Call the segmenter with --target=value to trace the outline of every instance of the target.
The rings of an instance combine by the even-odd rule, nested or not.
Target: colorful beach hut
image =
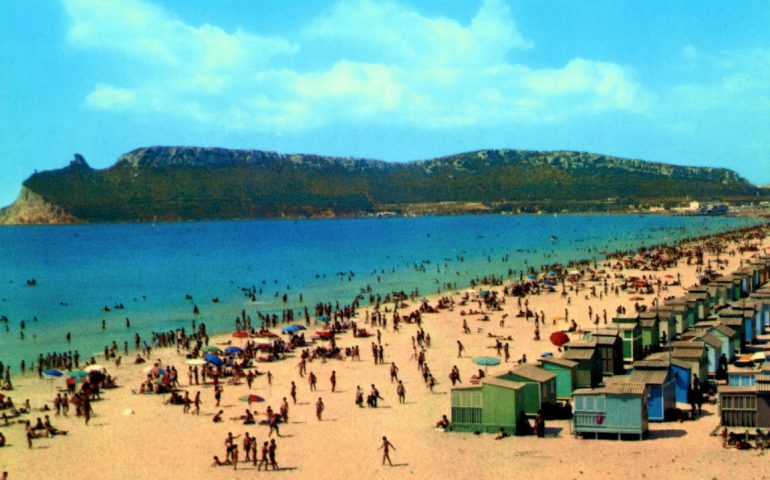
[[[642,330],[637,318],[623,318],[619,317],[612,320],[618,331],[618,335],[623,339],[623,356],[624,362],[630,363],[643,357],[642,336]]]
[[[623,434],[637,436],[640,440],[648,434],[647,387],[643,384],[619,382],[610,384],[604,387],[592,389],[578,389],[573,394],[574,413],[573,420],[573,434],[583,436],[592,435],[598,438],[601,435],[613,435],[620,439]]]
[[[640,313],[638,317],[642,332],[642,345],[643,351],[654,352],[658,350],[660,345],[660,330],[659,326],[660,322],[660,318],[657,311],[649,311]]]
[[[562,358],[573,361],[577,363],[576,388],[593,388],[599,385],[602,381],[602,361],[600,352],[594,342],[586,343],[575,343],[571,342],[568,346],[568,350],[562,354]]]
[[[508,372],[496,376],[500,379],[524,384],[521,398],[520,407],[524,409],[525,413],[529,415],[535,415],[542,408],[547,405],[555,405],[556,401],[556,375],[552,372],[540,367],[533,365],[521,365]]]
[[[515,433],[516,421],[522,408],[520,404],[525,386],[524,384],[493,377],[484,379],[479,386],[451,388],[451,427],[453,431],[464,432],[498,432],[501,427],[508,433]]]
[[[561,401],[571,399],[572,393],[577,386],[577,380],[578,362],[562,358],[548,357],[542,357],[540,360],[542,368],[552,373],[556,376],[556,399]]]
[[[599,329],[594,332],[586,332],[589,341],[594,341],[601,355],[602,367],[602,372],[603,376],[620,375],[625,373],[623,361],[623,341],[615,328],[605,328]]]
[[[683,341],[672,342],[673,351],[672,352],[672,358],[680,361],[689,365],[692,375],[697,374],[701,381],[705,381],[708,377],[708,362],[706,345],[701,342]]]
[[[719,338],[705,331],[701,331],[689,337],[685,337],[682,339],[694,342],[701,342],[706,346],[707,360],[707,371],[710,376],[715,376],[719,365],[719,361],[722,354],[722,343]]]
[[[648,389],[648,420],[653,421],[663,421],[671,417],[671,413],[676,407],[676,388],[674,374],[671,368],[670,362],[663,360],[641,360],[634,363],[633,369],[627,381],[631,383],[638,383],[646,385]]]
[[[733,362],[736,357],[735,350],[735,341],[737,334],[733,329],[721,323],[717,323],[707,329],[708,332],[719,339],[721,343],[721,352],[726,355],[728,362]]]

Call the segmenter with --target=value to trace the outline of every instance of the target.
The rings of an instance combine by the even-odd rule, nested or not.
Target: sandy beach
[[[146,364],[132,364],[133,351],[120,367],[97,358],[116,379],[120,387],[102,391],[102,400],[93,401],[94,416],[88,425],[71,410],[68,418],[35,410],[51,402],[64,381],[28,375],[14,378],[14,390],[7,392],[19,406],[28,398],[34,411],[20,418],[32,420],[48,414],[55,427],[68,431],[68,435],[37,439],[29,450],[23,425],[0,426],[9,444],[0,449],[0,471],[9,471],[9,479],[247,478],[262,474],[240,452],[240,465],[212,467],[213,457],[225,458],[227,432],[235,434],[239,447],[246,431],[261,444],[269,438],[267,425],[244,425],[238,418],[249,405],[238,399],[252,392],[267,401],[250,405],[263,421],[268,405],[277,411],[284,397],[289,398],[289,422],[280,426],[276,457],[280,470],[266,473],[273,477],[329,479],[355,475],[364,478],[508,478],[523,475],[534,478],[768,478],[767,460],[760,451],[723,450],[720,439],[712,434],[719,424],[716,405],[704,405],[705,414],[695,421],[650,423],[650,438],[643,441],[588,440],[573,437],[569,421],[548,421],[546,438],[512,437],[497,441],[494,436],[447,432],[434,427],[442,415],[450,416],[450,371],[456,364],[465,385],[479,368],[471,359],[484,355],[496,356],[494,336],[509,337],[511,361],[489,369],[489,374],[511,367],[525,354],[531,364],[545,352],[559,353],[547,338],[555,330],[566,330],[565,308],[581,329],[595,328],[587,312],[603,317],[605,309],[609,325],[619,305],[633,317],[635,302],[652,308],[653,300],[679,295],[698,282],[697,266],[680,259],[676,267],[653,272],[633,269],[611,270],[614,259],[596,267],[608,271],[609,294],[603,295],[603,283],[581,279],[586,289],[564,296],[557,292],[526,296],[531,311],[545,314],[539,341],[534,340],[534,322],[518,316],[517,297],[505,296],[501,311],[462,316],[461,311],[481,310],[478,303],[459,304],[464,295],[475,298],[481,288],[502,293],[503,286],[484,286],[441,295],[455,300],[455,308],[422,314],[422,326],[431,339],[425,358],[438,383],[432,391],[426,386],[412,353],[417,324],[402,323],[394,333],[391,320],[381,334],[385,363],[374,364],[370,345],[377,337],[355,338],[350,330],[337,335],[338,347],[360,346],[361,360],[313,360],[306,367],[318,377],[317,391],[310,391],[307,376],[299,377],[299,349],[282,361],[256,364],[260,372],[272,372],[272,385],[268,385],[267,375],[258,375],[250,392],[245,381],[235,386],[222,379],[224,422],[211,421],[216,411],[213,384],[188,385],[185,357],[174,348],[154,349]],[[146,375],[143,370],[157,362],[164,367],[173,365],[178,369],[181,388],[193,395],[200,390],[203,403],[200,416],[182,413],[182,406],[163,404],[169,395],[135,394]],[[681,277],[681,285],[671,285],[650,295],[621,291],[616,296],[613,286],[623,281],[615,274],[668,282]],[[734,242],[720,256],[719,273],[729,274],[757,251],[738,252]],[[354,399],[357,385],[367,394],[374,383],[384,399],[377,408],[357,407]],[[398,403],[395,384],[390,379],[390,363],[395,363],[406,390],[406,403]],[[381,466],[381,437],[386,436],[396,448],[390,453],[394,466]],[[242,345],[242,340],[226,334],[210,338],[213,345]],[[364,321],[369,304],[360,306],[356,323],[371,332],[378,330]],[[316,402],[320,396],[326,405],[321,422],[316,417]],[[752,242],[762,252],[770,251],[770,238]],[[418,299],[399,309],[402,316],[419,308]],[[297,405],[289,397],[292,380],[297,384]],[[334,370],[337,379],[336,392],[331,391],[330,377]],[[713,252],[705,252],[704,265],[717,258]],[[467,321],[471,333],[463,333],[463,320]],[[435,306],[440,297],[429,297],[429,304]],[[465,346],[459,359],[457,340]],[[590,296],[590,286],[596,286],[597,296]]]

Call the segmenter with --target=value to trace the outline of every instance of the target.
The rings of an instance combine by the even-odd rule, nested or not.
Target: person
[[[538,410],[535,419],[535,430],[538,437],[543,438],[545,433],[545,422],[542,410]]]
[[[458,348],[458,352],[457,356],[459,359],[462,355],[463,350],[464,352],[464,347],[462,343],[458,340],[457,343]]]
[[[336,386],[336,371],[333,370],[330,379],[331,387],[331,391],[334,392],[335,392]]]
[[[360,386],[357,386],[356,388],[355,401],[356,405],[360,408],[363,408],[363,391]]]
[[[398,381],[398,368],[394,362],[391,363],[390,372],[390,378],[392,384],[395,381],[393,380]]]
[[[288,422],[288,420],[289,406],[285,396],[284,398],[283,396],[281,407],[280,405],[280,413],[284,424]]]
[[[316,403],[316,415],[318,420],[321,421],[322,419],[322,414],[324,410],[325,407],[323,401],[321,397],[319,397],[317,402]]]
[[[398,381],[397,392],[399,403],[405,404],[405,388],[401,380]]]
[[[6,439],[4,435],[0,431],[0,448],[5,446],[6,444]]]
[[[273,469],[274,470],[278,470],[278,465],[276,461],[276,454],[277,446],[274,438],[270,441],[269,450],[269,456],[270,464]]]
[[[449,428],[450,422],[447,417],[446,415],[442,415],[442,417],[436,424],[436,428],[441,428],[445,430]]]
[[[265,441],[262,446],[261,455],[260,461],[256,470],[260,471],[263,465],[264,465],[266,471],[270,468],[269,457],[269,442]]]
[[[724,426],[721,433],[722,443],[722,447],[727,449],[728,432],[727,428],[725,427]]]
[[[532,435],[532,428],[526,415],[522,409],[519,413],[519,416],[516,423],[516,435],[521,436]]]
[[[503,427],[501,426],[499,430],[499,431],[498,435],[495,436],[495,440],[500,440],[509,436],[510,435],[506,432],[505,431]]]
[[[270,428],[268,437],[272,436],[274,430],[279,438],[281,435],[279,429],[280,415],[273,413],[271,413],[268,419]]]
[[[215,424],[216,423],[222,422],[222,414],[224,413],[223,410],[219,410],[219,412],[213,416],[212,420]]]
[[[230,465],[230,460],[228,459],[224,461],[221,461],[218,456],[214,455],[213,460],[212,466],[223,466]]]
[[[386,459],[391,467],[393,465],[390,458],[389,453],[390,448],[396,450],[395,446],[388,440],[386,436],[382,436],[382,443],[378,450],[381,449],[383,450],[382,464],[384,466]]]
[[[297,404],[296,391],[296,386],[294,381],[291,381],[291,384],[290,395],[292,398],[295,405]]]

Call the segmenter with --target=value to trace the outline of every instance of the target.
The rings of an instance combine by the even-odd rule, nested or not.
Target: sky
[[[155,145],[196,145],[408,161],[488,148],[584,151],[673,164],[732,168],[754,184],[770,184],[770,1],[571,0],[324,0],[279,2],[258,0],[0,0],[0,206],[13,202],[23,182],[32,172],[64,167],[79,152],[95,168],[107,168],[128,150]]]

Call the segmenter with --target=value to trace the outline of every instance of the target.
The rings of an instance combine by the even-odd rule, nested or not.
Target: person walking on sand
[[[279,469],[276,459],[276,455],[277,445],[274,439],[273,438],[270,442],[269,449],[269,456],[270,464],[274,471]]]
[[[261,456],[260,461],[257,467],[257,469],[259,472],[264,464],[266,472],[269,469],[270,465],[268,458],[269,458],[269,441],[264,441],[261,451]]]
[[[390,377],[391,383],[392,383],[399,380],[398,377],[398,368],[394,362],[391,363],[390,372]]]
[[[399,380],[397,388],[397,393],[399,401],[399,403],[404,404],[405,402],[405,388],[401,380]]]
[[[283,423],[287,423],[288,421],[289,406],[285,396],[283,399],[280,408],[280,414],[283,420]]]
[[[201,395],[200,391],[197,391],[195,397],[195,398],[193,403],[195,408],[193,413],[196,415],[200,415],[200,407],[202,403],[200,396]]]
[[[312,372],[310,372],[308,376],[309,386],[309,387],[311,391],[315,391],[316,390],[316,386],[317,380],[316,375]]]
[[[336,371],[333,370],[330,379],[331,387],[331,391],[334,392],[335,392],[336,386]]]
[[[294,381],[291,381],[290,397],[291,396],[293,400],[293,402],[296,406],[297,401],[296,392],[296,386]]]
[[[316,415],[318,420],[322,422],[322,414],[325,408],[325,406],[321,397],[319,397],[317,402],[316,403]]]
[[[389,455],[390,447],[395,451],[396,449],[394,445],[388,440],[386,436],[382,436],[382,443],[378,450],[383,450],[382,465],[384,465],[387,459],[389,466],[393,466]]]
[[[462,354],[464,350],[464,347],[462,343],[458,340],[457,343],[458,349],[458,353],[457,357],[460,358],[462,357]]]

